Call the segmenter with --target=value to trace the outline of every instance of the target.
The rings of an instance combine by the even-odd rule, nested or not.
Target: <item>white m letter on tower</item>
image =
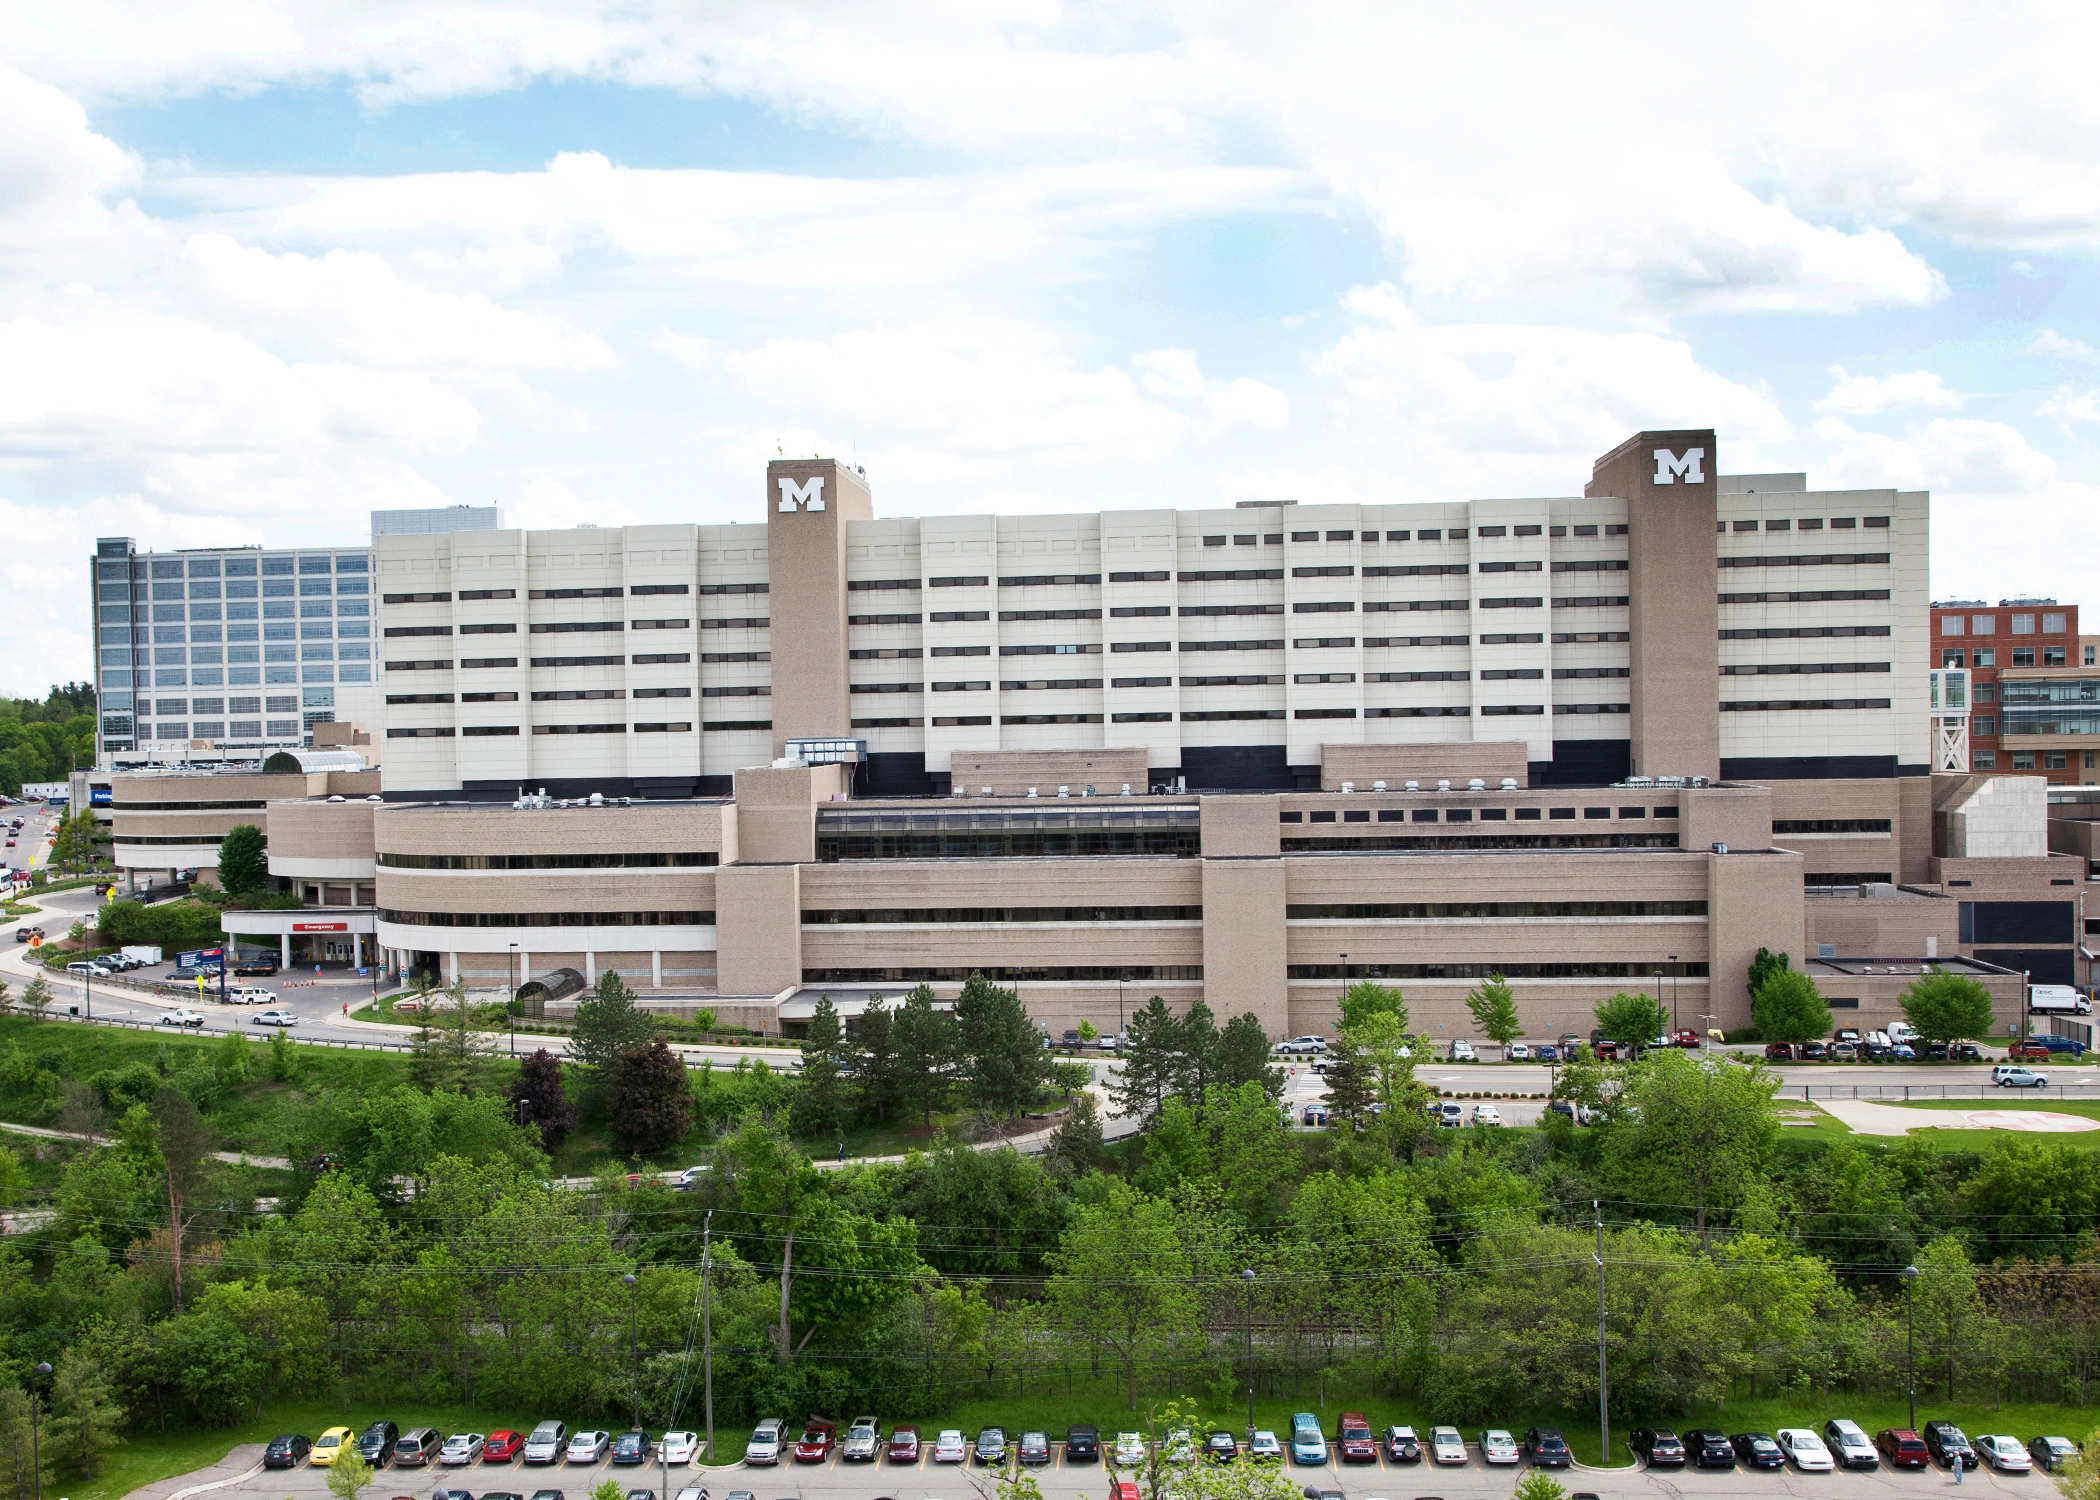
[[[778,481],[781,494],[778,510],[782,513],[795,512],[798,508],[811,512],[824,511],[826,507],[822,495],[824,476],[816,476],[800,483],[788,477],[781,477]]]
[[[1681,459],[1669,450],[1657,448],[1653,453],[1657,466],[1653,482],[1658,485],[1667,485],[1676,482],[1676,476],[1681,475],[1686,483],[1704,483],[1702,464],[1705,451],[1701,448],[1691,448],[1686,451]]]

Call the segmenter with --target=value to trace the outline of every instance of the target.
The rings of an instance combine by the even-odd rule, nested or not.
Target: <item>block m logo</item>
[[[1656,449],[1653,453],[1657,466],[1653,481],[1657,485],[1674,484],[1678,475],[1688,484],[1705,483],[1702,467],[1704,448],[1690,448],[1680,457],[1666,449]]]
[[[791,513],[799,510],[819,513],[827,508],[822,495],[824,476],[816,476],[801,482],[788,477],[780,477],[778,481],[781,497],[778,508],[780,513]]]

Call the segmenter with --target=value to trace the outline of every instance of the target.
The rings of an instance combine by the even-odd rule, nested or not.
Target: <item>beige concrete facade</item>
[[[1043,796],[1055,795],[1061,787],[1075,794],[1092,785],[1101,794],[1117,795],[1125,786],[1140,794],[1148,789],[1146,756],[1142,746],[1113,749],[957,751],[952,757],[952,784],[974,795],[989,787],[994,795],[1024,795],[1033,787]]]
[[[214,882],[219,842],[235,826],[249,823],[269,835],[268,805],[273,801],[337,795],[360,798],[379,792],[378,772],[325,772],[267,775],[255,770],[115,772],[109,778],[111,789],[110,820],[115,865],[136,881],[179,869],[193,870],[208,883]]]

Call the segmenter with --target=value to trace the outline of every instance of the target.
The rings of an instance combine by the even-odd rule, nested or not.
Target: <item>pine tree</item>
[[[931,986],[922,984],[909,991],[891,1026],[896,1046],[899,1104],[922,1116],[926,1128],[931,1128],[935,1111],[947,1103],[954,1057],[954,1025],[951,1017],[935,1009]]]
[[[1158,1112],[1167,1096],[1174,1093],[1182,1070],[1180,1027],[1161,996],[1154,995],[1129,1018],[1124,1040],[1121,1075],[1112,1089],[1117,1112],[1150,1120]]]
[[[1219,1081],[1233,1087],[1250,1082],[1260,1083],[1272,1100],[1280,1096],[1284,1080],[1283,1071],[1273,1064],[1269,1040],[1259,1017],[1249,1010],[1228,1022],[1220,1036],[1218,1052]]]
[[[114,1397],[109,1378],[96,1360],[71,1348],[59,1356],[52,1382],[52,1412],[47,1431],[51,1450],[71,1469],[87,1478],[98,1475],[109,1452],[122,1441],[117,1431],[124,1412]]]
[[[1209,1086],[1219,1080],[1221,1039],[1213,1013],[1199,996],[1178,1021],[1176,1041],[1180,1060],[1174,1090],[1199,1109],[1206,1099]]]
[[[897,1089],[897,1053],[892,1014],[881,996],[872,997],[850,1034],[850,1054],[854,1066],[857,1110],[885,1123],[889,1110],[895,1104]]]
[[[1051,1056],[1015,991],[995,985],[981,973],[972,971],[956,1004],[958,1042],[973,1106],[986,1116],[1005,1120],[1016,1117],[1035,1102],[1050,1077]]]
[[[844,1033],[839,1013],[827,993],[819,997],[802,1046],[801,1088],[794,1104],[796,1123],[807,1135],[822,1135],[838,1133],[844,1122],[842,1075]]]
[[[614,1070],[620,1056],[650,1038],[653,1028],[649,1017],[637,1007],[635,994],[614,970],[607,970],[599,976],[593,994],[578,1005],[568,1049],[581,1071],[585,1095],[596,1106],[602,1106],[611,1091]]]

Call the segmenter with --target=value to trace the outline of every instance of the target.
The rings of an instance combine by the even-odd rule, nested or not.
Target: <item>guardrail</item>
[[[1812,1102],[1814,1098],[1862,1100],[1890,1099],[1919,1100],[1977,1097],[1981,1099],[2054,1095],[2062,1099],[2100,1100],[2100,1079],[2049,1084],[2045,1087],[2006,1088],[1988,1082],[1932,1084],[1816,1084],[1788,1085],[1782,1088],[1779,1098],[1792,1097],[1797,1086],[1801,1100]]]

